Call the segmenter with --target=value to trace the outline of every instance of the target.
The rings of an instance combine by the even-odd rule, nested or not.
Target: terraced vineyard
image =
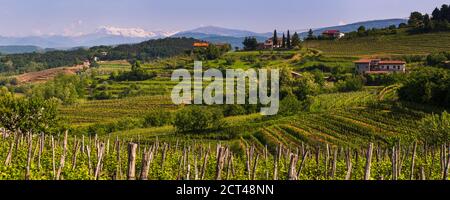
[[[278,121],[276,124],[262,128],[254,134],[253,138],[247,139],[249,143],[256,142],[262,145],[268,144],[270,149],[275,149],[277,145],[282,144],[285,146],[294,147],[302,143],[309,144],[313,146],[318,145],[330,144],[338,146],[346,146],[357,147],[372,142],[387,146],[393,144],[397,141],[404,141],[408,142],[414,139],[420,133],[419,122],[427,113],[405,109],[388,105],[382,107],[372,108],[356,108],[336,110],[329,110],[325,112],[315,113],[308,113]],[[258,139],[255,142],[254,138]]]
[[[309,41],[305,43],[306,47],[318,49],[326,55],[341,56],[374,56],[401,55],[410,54],[415,55],[419,54],[423,55],[435,52],[447,51],[450,44],[450,33],[446,32],[439,33],[419,34],[413,35],[409,35],[406,33],[401,33],[394,35],[371,37],[367,37],[351,39],[348,40],[344,39],[336,41]]]
[[[137,179],[144,180],[372,180],[410,180],[414,179],[435,180],[446,178],[448,174],[445,167],[446,148],[425,146],[418,143],[396,143],[388,147],[371,143],[365,147],[356,147],[329,145],[318,146],[306,145],[295,139],[306,135],[311,142],[339,141],[345,138],[324,133],[307,131],[298,124],[284,124],[263,129],[255,138],[267,140],[268,146],[262,145],[258,146],[243,144],[238,146],[216,143],[178,140],[172,144],[156,140],[152,142],[141,142],[135,138],[122,139],[90,137],[72,137],[67,134],[53,135],[41,135],[5,134],[0,139],[0,180],[133,180]],[[277,146],[272,146],[269,141],[276,140],[283,142]],[[435,156],[440,151],[441,157]]]
[[[140,116],[151,111],[155,108],[159,108],[176,109],[176,107],[168,96],[143,96],[141,97],[136,97],[123,99],[81,102],[75,105],[67,106],[60,108],[60,111],[63,117],[67,118],[71,124],[83,126],[101,122],[110,122],[126,117],[133,117]]]

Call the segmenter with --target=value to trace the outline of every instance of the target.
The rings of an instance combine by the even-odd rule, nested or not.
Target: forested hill
[[[80,64],[87,60],[91,60],[95,57],[99,57],[103,60],[114,60],[129,59],[150,60],[156,58],[163,58],[182,54],[192,49],[192,44],[197,40],[192,38],[167,38],[163,39],[151,40],[136,44],[119,45],[114,47],[108,46],[98,46],[87,49],[81,48],[68,51],[54,51],[43,53],[30,53],[20,54],[0,55],[0,72],[21,73],[35,71],[64,66],[70,66]]]

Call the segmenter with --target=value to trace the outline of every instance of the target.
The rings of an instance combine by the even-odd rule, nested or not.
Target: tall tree
[[[442,19],[441,11],[440,9],[436,7],[432,13],[432,20],[438,20]]]
[[[274,30],[273,40],[273,44],[274,48],[276,46],[278,46],[278,39],[277,32],[278,31]]]
[[[248,50],[246,51],[252,50],[256,50],[258,46],[258,43],[256,38],[254,37],[245,37],[243,44],[244,46],[244,50]]]
[[[286,48],[286,38],[284,33],[283,32],[282,41],[282,46],[281,44],[282,48]]]
[[[424,15],[423,26],[425,31],[427,32],[432,30],[433,28],[431,20],[429,15],[427,14]]]
[[[311,40],[312,39],[314,39],[314,34],[312,29],[311,28],[308,32],[308,37],[307,38]]]
[[[287,36],[286,41],[287,39],[286,44],[287,48],[291,49],[292,48],[291,41],[290,31],[288,29],[287,34]]]
[[[300,45],[301,41],[299,36],[297,32],[296,31],[292,37],[292,41],[291,43],[292,47],[297,48],[295,47],[300,47]]]
[[[422,26],[422,23],[424,19],[424,16],[419,12],[412,12],[410,16],[408,21],[408,25],[412,26],[413,27],[417,28]]]
[[[445,4],[443,4],[440,11],[441,15],[441,20],[448,20],[446,21],[450,22],[450,6]]]
[[[360,26],[357,31],[359,37],[360,36],[365,36],[367,31],[366,32],[366,27],[364,26]]]

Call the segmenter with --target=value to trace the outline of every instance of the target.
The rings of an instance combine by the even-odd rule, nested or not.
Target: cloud
[[[342,20],[341,20],[340,19],[339,24],[340,26],[348,24],[344,21]]]
[[[65,28],[64,27],[63,34],[65,36],[79,36],[84,34],[84,32],[80,30],[82,28],[83,22],[82,20],[77,20],[73,22],[70,25]]]

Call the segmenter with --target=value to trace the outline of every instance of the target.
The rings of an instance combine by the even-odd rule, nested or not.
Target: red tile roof
[[[402,61],[380,61],[379,63],[380,65],[385,64],[406,64],[406,62]]]
[[[406,64],[406,62],[402,61],[382,61],[378,59],[359,59],[361,60],[354,61],[354,63],[361,64],[368,64],[372,62],[373,61],[379,61],[379,65],[388,64]]]
[[[338,30],[326,30],[322,33],[325,34],[333,34],[340,33],[340,31]]]
[[[205,42],[196,42],[192,45],[195,47],[208,47],[209,45],[209,43]]]
[[[353,62],[355,63],[369,63],[373,60],[367,59],[361,59],[359,60]]]

